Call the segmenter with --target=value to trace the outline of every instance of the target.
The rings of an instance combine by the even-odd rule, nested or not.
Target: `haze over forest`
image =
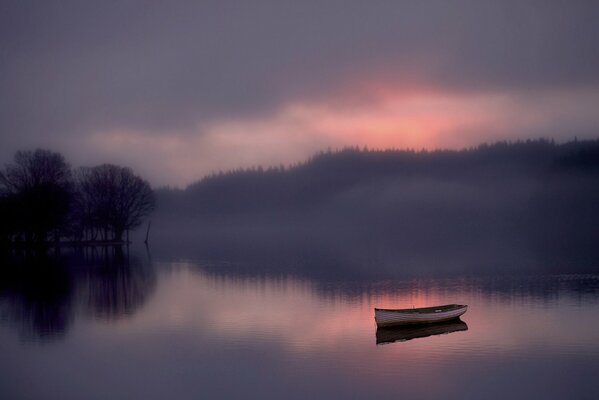
[[[182,255],[208,258],[237,257],[244,260],[274,256],[280,250],[281,259],[277,265],[271,261],[260,264],[282,269],[289,261],[289,249],[297,257],[314,257],[332,269],[328,272],[345,274],[354,267],[367,274],[364,266],[374,264],[390,273],[435,270],[479,271],[484,270],[512,271],[555,270],[561,268],[592,269],[597,267],[599,227],[599,141],[576,141],[560,144],[545,140],[487,144],[459,151],[372,150],[353,148],[317,154],[306,162],[293,167],[240,169],[207,177],[183,190],[163,188],[156,190],[158,208],[153,218],[159,247],[173,246]]]

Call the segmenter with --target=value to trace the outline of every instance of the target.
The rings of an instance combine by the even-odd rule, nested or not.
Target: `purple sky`
[[[2,1],[0,5],[0,165],[10,161],[15,150],[42,147],[62,152],[74,166],[112,162],[130,166],[157,185],[186,185],[212,171],[245,166],[287,164],[300,161],[318,150],[353,145],[376,147],[462,147],[499,139],[550,137],[559,140],[599,137],[599,1],[280,1]]]

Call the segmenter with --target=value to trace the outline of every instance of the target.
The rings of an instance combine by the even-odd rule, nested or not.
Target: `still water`
[[[599,274],[461,277],[393,279],[372,281],[314,280],[291,274],[252,274],[224,261],[153,259],[145,253],[127,255],[111,253],[12,261],[4,266],[0,278],[0,399],[72,399],[323,398],[461,398],[562,398],[599,399]],[[469,304],[469,310],[459,321],[434,329],[378,331],[373,321],[373,307],[415,307],[448,303]]]

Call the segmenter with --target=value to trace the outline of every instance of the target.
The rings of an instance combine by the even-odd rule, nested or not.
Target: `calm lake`
[[[138,250],[128,254],[68,254],[49,258],[13,260],[2,268],[0,283],[0,399],[57,399],[340,398],[423,398],[480,398],[599,399],[599,274],[469,275],[445,277],[366,280],[317,279],[286,272],[252,272],[238,262],[162,257]],[[469,304],[469,309],[460,322],[430,330],[390,330],[376,333],[373,307],[406,308],[449,303]]]

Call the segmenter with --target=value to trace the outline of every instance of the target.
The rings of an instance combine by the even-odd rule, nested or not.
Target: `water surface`
[[[291,274],[241,274],[238,267],[222,262],[165,259],[155,260],[143,252],[136,254],[80,255],[14,263],[4,268],[0,288],[0,398],[12,399],[249,398],[522,398],[599,398],[599,387],[596,383],[599,363],[599,274],[456,277],[365,281],[308,279]],[[378,333],[373,318],[373,307],[415,307],[447,303],[468,303],[469,311],[453,327],[421,332],[391,331]]]

